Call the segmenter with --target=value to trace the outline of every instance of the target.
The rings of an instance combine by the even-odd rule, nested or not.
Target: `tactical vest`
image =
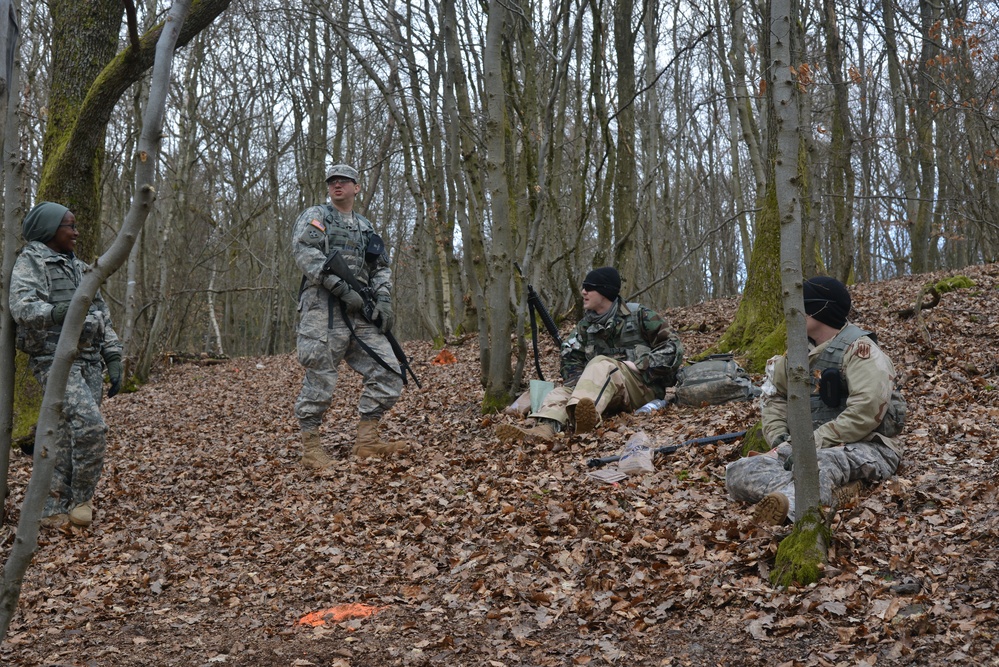
[[[362,284],[368,285],[368,271],[364,270],[365,251],[367,247],[368,239],[374,228],[368,220],[356,212],[352,213],[353,223],[351,227],[345,226],[341,213],[328,203],[325,207],[327,211],[324,221],[326,228],[326,255],[329,256],[333,249],[340,249],[344,258],[354,274]]]
[[[54,306],[71,301],[82,278],[74,258],[59,255],[51,255],[44,258],[49,287],[49,303]],[[43,330],[32,330],[22,326],[17,327],[16,347],[27,354],[34,356],[42,356],[54,354],[63,325],[52,324]],[[80,346],[82,352],[91,351],[96,340],[104,335],[103,328],[99,332],[96,325],[87,323],[81,333]]]
[[[821,377],[823,371],[830,369],[841,370],[845,352],[858,338],[866,336],[877,344],[877,335],[852,324],[848,324],[826,345],[821,354],[809,365],[812,377]],[[811,415],[814,429],[836,418],[844,411],[849,393],[846,381],[840,376],[842,387],[838,404],[833,406],[828,405],[821,395],[821,389],[818,383],[813,382],[810,398]],[[907,405],[897,388],[893,388],[886,414],[881,423],[875,431],[892,438],[902,431],[907,411]]]
[[[629,351],[633,353],[634,348],[639,345],[648,345],[648,341],[644,338],[640,316],[641,306],[637,303],[628,303],[627,308],[629,312],[622,316],[618,308],[614,314],[610,323],[599,328],[591,334],[588,327],[585,351],[587,360],[602,355],[617,359],[627,359]]]

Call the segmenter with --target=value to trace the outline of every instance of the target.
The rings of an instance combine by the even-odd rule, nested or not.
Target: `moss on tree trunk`
[[[767,359],[784,351],[786,347],[786,331],[784,322],[782,292],[779,270],[780,258],[780,230],[775,187],[769,185],[756,220],[757,231],[745,290],[732,323],[716,345],[716,350],[737,350],[745,357],[747,370],[758,373],[763,371]]]
[[[770,574],[770,582],[776,586],[787,587],[793,585],[806,586],[819,580],[821,572],[821,566],[826,562],[828,545],[831,540],[831,532],[822,519],[822,515],[817,508],[813,508],[796,521],[792,533],[782,540],[778,548],[774,568]]]

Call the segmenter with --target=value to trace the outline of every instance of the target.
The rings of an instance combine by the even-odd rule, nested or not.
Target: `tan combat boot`
[[[783,493],[775,492],[766,496],[757,503],[753,515],[753,521],[758,524],[776,526],[782,525],[787,520],[790,508],[790,504],[788,499]]]
[[[306,431],[302,431],[302,440],[304,453],[301,459],[302,465],[308,468],[319,470],[331,465],[333,461],[324,451],[321,445],[320,436],[318,430],[310,430]]]
[[[590,432],[597,426],[600,421],[600,416],[592,399],[582,397],[576,405],[574,410],[575,430],[575,434],[582,434]]]
[[[863,487],[861,480],[856,480],[833,490],[833,508],[838,509],[853,504],[859,497]]]
[[[72,509],[69,514],[69,520],[73,525],[85,527],[91,525],[93,518],[93,512],[92,501],[88,500],[83,503],[79,504]]]
[[[365,458],[375,456],[382,456],[405,451],[408,449],[405,443],[397,441],[387,442],[380,440],[378,433],[378,421],[372,419],[368,420],[362,419],[359,423],[355,443],[353,447],[353,454],[359,458]]]
[[[70,521],[69,515],[66,513],[61,513],[53,515],[41,518],[40,526],[44,528],[54,528],[61,529],[66,527]]]
[[[541,423],[536,426],[530,428],[526,428],[504,423],[505,424],[498,424],[495,429],[496,434],[502,442],[516,442],[523,441],[549,443],[553,442],[555,438],[555,431],[553,427],[546,423]]]

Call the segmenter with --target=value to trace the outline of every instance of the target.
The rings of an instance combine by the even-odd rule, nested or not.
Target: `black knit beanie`
[[[613,300],[617,298],[620,292],[621,284],[620,276],[617,270],[612,267],[601,267],[592,270],[587,274],[583,282],[583,287],[589,290],[596,291],[608,299]]]
[[[845,326],[852,302],[849,292],[844,284],[835,278],[824,276],[817,276],[804,281],[803,286],[804,307],[807,315],[836,329],[840,329]]]

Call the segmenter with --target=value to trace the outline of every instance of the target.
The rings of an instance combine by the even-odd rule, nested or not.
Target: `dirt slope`
[[[939,306],[923,313],[924,325],[891,314],[912,304],[922,285],[944,273],[855,287],[853,321],[876,330],[902,376],[911,413],[900,477],[865,492],[858,503],[838,515],[830,564],[822,583],[807,589],[774,590],[766,578],[781,533],[752,526],[747,508],[725,498],[723,466],[738,456],[738,443],[683,450],[660,462],[656,472],[610,487],[585,478],[587,458],[615,453],[635,429],[645,429],[658,445],[747,428],[759,418],[753,404],[671,409],[653,416],[612,422],[596,435],[568,440],[561,451],[501,445],[492,435],[493,420],[478,414],[477,350],[473,341],[450,347],[457,364],[430,365],[437,352],[418,342],[405,345],[425,389],[410,386],[387,420],[392,431],[414,442],[410,455],[384,463],[359,463],[346,456],[355,426],[359,378],[344,366],[340,384],[343,401],[327,418],[323,441],[342,461],[324,479],[305,474],[297,464],[297,426],[291,410],[302,376],[293,356],[174,366],[139,391],[105,403],[111,430],[106,472],[96,499],[96,523],[87,532],[44,534],[0,662],[11,665],[351,665],[901,665],[998,664],[997,479],[999,265],[967,269],[976,286],[945,294]],[[737,302],[729,300],[666,312],[690,351],[703,350],[727,324]],[[6,557],[31,461],[15,456],[8,524],[0,534],[0,556]],[[377,608],[375,615],[310,627],[297,622],[307,614],[351,603]],[[556,353],[549,347],[546,374],[555,375]]]

